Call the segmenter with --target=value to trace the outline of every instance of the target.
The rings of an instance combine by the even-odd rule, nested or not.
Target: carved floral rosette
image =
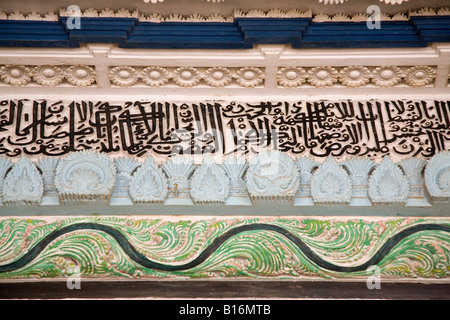
[[[194,204],[191,198],[189,180],[196,168],[192,159],[188,157],[177,155],[162,163],[162,170],[166,173],[168,180],[168,194],[164,204],[167,205],[192,205]]]
[[[168,186],[167,179],[162,170],[158,165],[153,157],[149,156],[145,160],[143,164],[136,170],[132,176],[129,191],[130,196],[134,204],[144,204],[163,203],[168,193]]]
[[[437,202],[442,201],[447,201],[450,197],[450,151],[442,151],[435,155],[429,160],[425,170],[425,183],[429,194],[433,197],[433,201]]]
[[[3,197],[5,205],[36,205],[40,204],[44,190],[42,177],[36,167],[30,159],[26,157],[21,157],[8,173],[5,178],[3,190]]]
[[[60,159],[55,157],[46,157],[38,160],[36,165],[39,169],[41,171],[44,184],[44,193],[42,198],[41,205],[60,205],[57,191],[54,183],[55,177],[55,170],[58,164]]]
[[[116,179],[113,191],[110,200],[110,205],[132,205],[133,203],[129,195],[129,189],[131,178],[133,173],[140,164],[135,160],[131,158],[127,157],[120,157],[114,160],[117,171]]]
[[[311,193],[314,203],[321,205],[342,204],[346,204],[350,202],[352,193],[351,186],[351,181],[349,176],[345,169],[334,159],[330,155],[312,175],[311,182]]]
[[[12,163],[9,159],[2,157],[0,157],[0,206],[3,206],[3,193],[4,179],[8,170],[12,167]]]
[[[85,150],[72,153],[60,161],[56,169],[55,185],[58,191],[59,198],[64,202],[77,201],[108,201],[115,182],[116,169],[112,160],[105,154],[92,150]]]
[[[349,206],[372,206],[371,202],[368,195],[368,178],[370,173],[376,165],[376,164],[367,158],[361,157],[353,157],[343,163],[343,165],[349,172],[351,177],[352,183],[352,197]]]
[[[248,165],[245,159],[241,157],[231,156],[225,158],[222,164],[222,167],[225,171],[230,180],[230,189],[229,196],[224,204],[229,205],[250,205],[252,204],[246,187],[246,183],[243,177],[244,177],[245,173],[248,168]]]
[[[314,202],[311,193],[311,182],[312,174],[313,170],[320,166],[320,163],[316,161],[310,157],[301,157],[296,160],[296,164],[298,168],[300,175],[299,174],[300,184],[298,190],[295,196],[294,202],[294,206],[313,206]]]
[[[267,200],[285,200],[290,201],[295,195],[300,185],[299,174],[297,167],[294,162],[287,154],[276,151],[266,151],[260,153],[250,161],[250,165],[245,176],[248,191],[252,199]]]
[[[385,156],[382,161],[372,173],[369,179],[369,196],[373,204],[405,204],[408,196],[409,188],[407,179],[400,168],[387,156]]]
[[[409,191],[406,203],[406,206],[431,206],[431,204],[428,200],[425,193],[424,187],[424,183],[423,172],[427,162],[423,159],[419,158],[409,158],[401,161],[398,164],[403,170],[405,174],[408,181],[409,187]]]
[[[197,168],[192,176],[190,183],[190,192],[192,198],[196,204],[224,204],[229,194],[230,188],[230,182],[223,168],[215,163],[211,156],[206,156],[203,160],[202,164]]]

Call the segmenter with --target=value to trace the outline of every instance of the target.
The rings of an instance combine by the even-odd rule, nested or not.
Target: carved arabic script
[[[167,156],[171,154],[251,154],[265,148],[271,148],[297,155],[310,155],[316,157],[326,157],[330,155],[337,157],[354,155],[378,158],[388,155],[430,157],[440,151],[450,149],[450,101],[413,101],[403,100],[381,101],[377,100],[361,101],[342,100],[338,101],[316,101],[243,103],[216,101],[197,103],[146,101],[129,101],[118,103],[102,101],[60,101],[19,99],[0,101],[0,154],[9,157],[16,157],[23,154],[57,156],[80,150],[91,149],[108,153],[122,153],[140,157],[149,154]]]

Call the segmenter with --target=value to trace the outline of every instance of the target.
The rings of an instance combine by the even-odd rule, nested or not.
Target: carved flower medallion
[[[213,67],[208,69],[207,69],[204,76],[204,79],[208,84],[209,85],[213,87],[223,87],[227,85],[231,82],[232,78],[232,76],[230,70],[226,68],[220,67]]]
[[[201,78],[200,72],[195,68],[191,67],[179,67],[174,71],[173,76],[174,80],[176,84],[182,87],[191,87],[196,85],[200,82]]]
[[[27,84],[31,79],[32,74],[29,68],[24,66],[17,66],[5,65],[7,66],[2,66],[0,69],[0,76],[4,81],[4,82],[13,86],[22,86]]]
[[[32,73],[34,81],[43,86],[48,86],[50,87],[55,86],[59,84],[63,81],[64,77],[64,71],[60,68],[56,66],[39,66],[34,68]]]
[[[262,84],[264,80],[264,74],[262,70],[258,68],[254,67],[245,67],[240,69],[239,69],[236,74],[236,80],[239,85],[245,87],[254,87]]]
[[[401,80],[403,76],[404,76],[402,71],[399,67],[393,66],[381,66],[383,67],[378,67],[373,71],[373,75],[372,80],[375,85],[381,87],[391,87],[397,85]]]
[[[75,65],[77,66],[72,66],[66,69],[65,74],[66,79],[73,85],[82,87],[89,86],[93,83],[95,82],[96,77],[96,73],[92,67],[80,65]]]
[[[138,74],[136,70],[134,68],[125,66],[118,66],[120,67],[115,67],[111,69],[109,73],[109,77],[112,83],[118,86],[125,87],[131,86],[135,84],[137,82],[138,78]]]
[[[143,82],[152,87],[157,87],[165,85],[168,82],[169,78],[169,74],[167,70],[161,67],[153,66],[155,67],[148,67],[143,69],[141,75]]]
[[[360,87],[366,85],[370,80],[370,72],[368,68],[361,66],[350,66],[344,68],[340,70],[339,77],[339,81],[344,85],[348,87]]]
[[[294,68],[296,67],[283,67],[285,68],[280,68],[278,72],[277,73],[277,80],[278,84],[284,87],[297,87],[301,85],[306,82],[307,75],[306,71],[302,68],[300,67]]]
[[[428,66],[416,66],[409,68],[405,73],[405,82],[409,85],[415,87],[421,87],[429,84],[433,82],[433,80],[436,76],[436,70]]]
[[[336,69],[332,67],[313,67],[315,68],[311,68],[308,72],[308,82],[314,86],[317,87],[322,87],[331,86],[336,82],[337,82],[338,73]]]

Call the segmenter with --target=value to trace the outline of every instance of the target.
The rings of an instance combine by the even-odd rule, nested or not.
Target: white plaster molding
[[[250,165],[245,176],[248,191],[252,199],[265,200],[291,200],[295,195],[300,185],[298,168],[291,157],[284,153],[277,151],[262,151],[250,161]]]
[[[248,165],[245,159],[241,157],[229,156],[223,160],[222,167],[225,171],[230,180],[230,189],[228,198],[226,200],[225,205],[250,205],[252,204],[247,191],[246,184],[244,177],[245,173],[248,168]]]
[[[57,191],[54,183],[55,177],[55,171],[60,159],[55,157],[45,157],[38,159],[36,165],[41,172],[43,180],[44,193],[40,205],[58,205],[60,204]]]
[[[110,198],[110,205],[132,205],[133,203],[129,195],[129,189],[131,182],[132,175],[136,169],[141,165],[139,162],[132,158],[128,157],[120,157],[113,160],[117,171],[116,179],[114,187],[112,194]]]
[[[115,182],[116,169],[112,160],[105,154],[90,150],[74,152],[59,161],[56,170],[55,186],[57,188],[60,199],[65,202],[76,201],[108,201]]]
[[[165,201],[164,205],[194,205],[190,195],[190,187],[189,180],[192,174],[196,169],[194,162],[192,159],[186,156],[176,155],[167,160],[161,164],[163,170],[167,176],[168,180],[168,195]]]
[[[311,180],[313,171],[320,166],[320,162],[315,161],[312,157],[300,157],[295,161],[299,171],[299,176],[300,182],[298,190],[295,196],[294,202],[294,206],[313,206],[314,202],[311,193]]]
[[[409,191],[407,200],[405,206],[415,206],[426,207],[431,205],[426,196],[424,188],[424,183],[423,172],[427,162],[426,160],[419,158],[410,158],[401,160],[398,164],[403,170],[408,180],[409,187]]]
[[[450,151],[442,151],[434,156],[429,160],[425,170],[425,182],[428,192],[432,196],[434,201],[439,201],[445,198],[450,198]]]
[[[229,194],[230,186],[230,180],[227,176],[224,169],[213,161],[211,156],[205,156],[203,160],[202,164],[197,168],[192,176],[190,183],[190,193],[192,198],[196,204],[224,204]]]
[[[352,183],[352,197],[350,201],[350,206],[372,206],[371,202],[368,196],[368,180],[370,172],[374,169],[375,165],[376,166],[374,162],[367,158],[361,157],[353,157],[343,163],[343,165],[349,172],[351,177]]]
[[[11,161],[7,158],[0,156],[0,206],[3,206],[3,192],[4,180],[8,171],[12,166],[13,165]]]
[[[382,161],[372,173],[369,179],[369,195],[373,204],[404,204],[406,203],[409,191],[409,187],[407,179],[398,165],[397,165],[387,156],[385,156]]]
[[[233,14],[234,18],[292,18],[309,18],[313,16],[311,10],[303,11],[296,9],[286,10],[286,11],[278,9],[274,9],[266,11],[255,9],[244,12],[240,9],[236,9]]]
[[[3,200],[6,205],[37,205],[41,203],[44,190],[42,177],[36,167],[30,159],[26,157],[21,157],[17,163],[15,163],[11,170],[7,174],[4,182],[3,191]]]
[[[168,184],[167,179],[162,170],[158,165],[153,157],[150,156],[146,158],[144,162],[132,175],[129,189],[129,193],[131,198],[135,204],[140,204],[163,203],[168,193]]]
[[[352,194],[351,183],[350,177],[343,167],[333,158],[330,155],[319,167],[313,174],[311,180],[311,194],[315,204],[323,205],[340,204],[347,204],[350,202]]]

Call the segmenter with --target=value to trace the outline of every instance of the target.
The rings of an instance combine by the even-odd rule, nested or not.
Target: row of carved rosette
[[[329,66],[317,67],[279,67],[276,76],[276,82],[279,87],[290,88],[302,87],[306,88],[311,87],[321,88],[339,86],[352,88],[369,86],[382,87],[394,87],[398,86],[417,87],[434,86],[434,81],[436,77],[436,66],[382,66],[374,67],[358,66],[336,67]],[[150,66],[146,67],[126,66],[117,66],[109,68],[109,75],[110,85],[118,87],[145,86],[150,87],[174,86],[181,87],[192,87],[204,85],[211,87],[227,87],[232,86],[248,88],[263,87],[266,81],[265,68],[252,66],[239,68],[219,67],[202,68],[198,67],[170,67]],[[15,86],[24,86],[31,84],[48,87],[67,86],[87,87],[95,84],[97,80],[97,74],[94,67],[85,65],[59,66],[44,65],[40,66],[5,65],[0,67],[0,76],[4,84]]]
[[[113,158],[106,154],[91,150],[70,153],[65,158],[51,157],[41,158],[35,162],[25,156],[14,163],[5,157],[0,157],[0,191],[3,205],[55,205],[83,201],[99,201],[111,205],[153,204],[180,205],[208,204],[249,205],[258,200],[275,201],[289,201],[295,206],[332,205],[369,206],[379,204],[395,204],[420,207],[431,206],[433,202],[447,201],[450,197],[450,151],[440,152],[428,160],[420,158],[409,158],[395,163],[386,155],[379,164],[365,157],[356,157],[340,162],[330,156],[322,164],[309,157],[299,157],[295,160],[287,154],[276,151],[263,151],[247,162],[244,158],[233,156],[225,157],[220,165],[209,156],[204,157],[202,163],[197,166],[189,156],[173,156],[159,165],[151,155],[141,162],[129,157]]]

